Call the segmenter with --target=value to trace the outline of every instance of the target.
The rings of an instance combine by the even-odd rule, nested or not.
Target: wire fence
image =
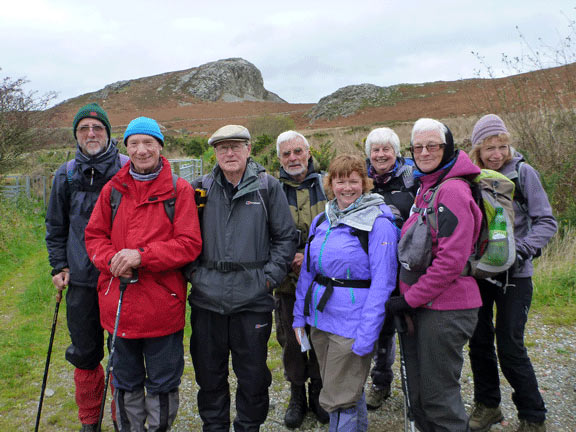
[[[40,200],[46,208],[47,206],[54,176],[42,176],[38,175],[34,176],[26,175],[7,175],[2,178],[2,184],[0,184],[0,197],[7,200],[30,199]],[[169,161],[174,173],[190,182],[203,174],[203,161],[200,159],[170,159]]]

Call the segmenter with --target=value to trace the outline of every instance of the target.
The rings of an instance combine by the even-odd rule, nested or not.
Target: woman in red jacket
[[[139,281],[125,290],[112,362],[118,418],[121,423],[121,430],[144,431],[144,424],[148,421],[148,431],[167,430],[175,419],[178,407],[178,389],[184,365],[183,350],[183,330],[185,323],[186,282],[180,268],[195,259],[201,251],[201,238],[193,190],[189,183],[182,179],[174,181],[169,162],[160,154],[163,148],[163,136],[156,121],[141,116],[130,123],[124,135],[124,140],[131,163],[124,166],[104,187],[85,231],[86,245],[90,258],[101,273],[98,284],[101,324],[109,333],[113,333],[119,297],[119,277],[130,277],[137,268]],[[113,195],[122,197],[114,215],[112,208]],[[169,216],[169,206],[174,205],[173,215]]]

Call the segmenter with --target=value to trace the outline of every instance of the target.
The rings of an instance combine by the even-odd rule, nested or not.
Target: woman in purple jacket
[[[330,200],[326,205],[326,210],[314,219],[297,287],[293,326],[299,343],[304,347],[305,324],[311,325],[311,339],[319,361],[323,384],[319,399],[321,406],[330,414],[330,431],[366,431],[368,426],[367,412],[363,389],[370,368],[371,356],[385,317],[384,305],[395,286],[397,267],[397,244],[399,233],[393,222],[394,216],[380,195],[369,193],[373,182],[368,178],[364,161],[359,156],[341,155],[332,160],[325,181],[325,189]]]
[[[494,279],[478,281],[483,303],[479,313],[478,325],[470,342],[470,356],[474,382],[474,393],[475,405],[470,420],[471,431],[487,431],[493,423],[501,421],[503,417],[500,407],[501,396],[498,369],[498,361],[504,375],[514,390],[512,398],[517,408],[520,425],[517,431],[545,431],[546,408],[539,391],[536,377],[524,343],[524,331],[531,302],[533,289],[531,277],[533,273],[532,259],[548,242],[557,230],[557,224],[537,171],[525,162],[523,156],[510,147],[508,131],[503,121],[496,114],[488,114],[480,119],[474,127],[471,139],[472,143],[471,158],[479,167],[498,171],[516,182],[514,200],[515,221],[514,225],[517,259],[511,270]],[[494,303],[496,307],[496,327],[493,323]],[[493,344],[496,337],[498,356]]]
[[[465,153],[455,150],[451,132],[444,124],[432,119],[420,119],[414,124],[411,141],[411,151],[416,166],[415,175],[421,182],[410,217],[403,226],[399,247],[401,295],[392,297],[387,304],[387,312],[395,314],[411,314],[414,325],[413,332],[402,335],[409,393],[416,425],[421,432],[444,431],[463,432],[468,430],[468,419],[461,396],[460,377],[463,364],[463,348],[473,333],[481,300],[478,286],[474,278],[466,275],[467,261],[472,252],[481,228],[482,213],[474,201],[470,187],[464,179],[471,180],[481,172]],[[427,209],[431,201],[437,224],[430,223],[430,213]],[[434,200],[431,195],[438,187]]]

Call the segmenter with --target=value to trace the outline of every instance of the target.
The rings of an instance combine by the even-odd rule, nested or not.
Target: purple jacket
[[[434,208],[437,214],[438,205],[443,204],[444,210],[438,217],[438,230],[431,230],[432,238],[432,262],[423,275],[412,286],[400,281],[400,289],[408,304],[413,307],[422,307],[437,310],[460,310],[480,307],[482,303],[476,280],[470,276],[460,276],[473,250],[481,228],[482,213],[473,198],[469,185],[463,180],[452,180],[443,184],[437,192]],[[472,178],[480,173],[480,169],[474,165],[466,154],[460,151],[454,164],[444,179],[455,177],[465,177]],[[444,171],[440,171],[420,177],[421,185],[414,204],[420,208],[426,208],[427,204],[424,199],[428,190],[435,185]],[[402,227],[402,236],[414,224],[418,217],[418,213],[413,213]]]
[[[397,243],[400,231],[393,224],[394,217],[387,205],[383,204],[379,206],[382,214],[376,218],[368,237],[368,255],[363,249],[357,236],[353,235],[349,226],[342,224],[331,227],[327,218],[316,228],[317,216],[311,226],[310,234],[316,234],[310,245],[310,272],[307,271],[308,253],[305,258],[297,285],[293,327],[303,327],[308,324],[324,331],[345,337],[355,339],[352,350],[356,355],[363,356],[372,353],[384,320],[386,301],[395,287],[397,270]],[[372,280],[369,288],[334,287],[334,292],[328,301],[322,313],[317,308],[318,303],[326,288],[313,280],[316,274],[339,279]],[[313,291],[309,316],[304,316],[304,299],[310,286]]]
[[[526,258],[534,256],[539,248],[543,248],[557,231],[557,223],[552,213],[552,209],[545,191],[542,186],[538,172],[530,165],[523,163],[518,174],[522,188],[522,193],[527,205],[527,212],[523,211],[517,200],[514,200],[515,221],[514,228],[516,247],[517,252]],[[513,159],[502,167],[499,172],[509,177],[513,177],[518,162],[525,160],[520,153],[515,152]],[[514,269],[513,277],[530,277],[533,273],[532,259],[526,259],[521,267]]]

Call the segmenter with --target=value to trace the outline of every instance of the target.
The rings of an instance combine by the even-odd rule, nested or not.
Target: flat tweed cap
[[[208,140],[208,144],[214,146],[218,143],[224,141],[248,141],[251,139],[250,134],[247,128],[243,126],[239,125],[227,125],[218,129]]]

